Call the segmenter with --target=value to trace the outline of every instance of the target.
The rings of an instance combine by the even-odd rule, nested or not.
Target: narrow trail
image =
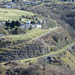
[[[34,39],[29,41],[28,43],[32,42],[33,41],[37,40],[46,35],[51,33],[53,31],[59,27],[54,27],[56,28],[53,28],[48,32],[42,35],[37,37]]]
[[[27,61],[31,60],[31,61],[41,58],[45,58],[49,56],[52,57],[57,54],[58,54],[63,51],[67,50],[67,48],[75,44],[75,42],[72,43],[68,45],[67,45],[61,49],[57,51],[52,52],[48,54],[36,57],[25,59],[24,58],[17,61]]]
[[[50,56],[50,57],[53,57],[54,55],[59,54],[60,52],[67,50],[68,47],[72,46],[73,44],[75,44],[75,42],[72,43],[68,45],[65,46],[66,46],[59,50],[58,51],[54,51],[48,54],[50,54],[42,55],[43,56],[33,57],[33,58],[27,58],[26,60],[25,58],[20,58],[20,59],[17,59],[13,61],[28,61],[29,60],[33,61],[33,60],[39,59],[39,58],[46,58],[46,57]],[[33,40],[31,42],[37,40],[42,37],[44,36],[51,33],[53,31],[58,28],[58,27],[52,29],[48,32],[38,37],[37,37]],[[29,42],[30,42],[30,41]]]
[[[59,27],[56,27],[52,29],[48,32],[40,36],[35,38],[34,40],[36,40],[48,34],[49,34],[54,30],[58,28]]]

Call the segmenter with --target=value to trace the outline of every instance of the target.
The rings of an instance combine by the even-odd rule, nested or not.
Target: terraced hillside
[[[72,41],[71,37],[69,36],[70,35],[65,33],[69,33],[65,31],[61,28],[63,27],[59,27],[59,28],[52,30],[50,30],[52,31],[34,40],[29,38],[25,40],[10,41],[10,39],[11,39],[13,38],[9,38],[8,37],[9,41],[7,40],[1,40],[0,44],[2,48],[0,48],[1,53],[0,54],[0,59],[1,57],[0,61],[4,61],[16,59],[27,58],[35,57],[47,54],[53,51],[58,51],[56,50],[60,49],[66,45],[70,44]],[[62,30],[61,31],[61,32],[58,31]]]
[[[66,46],[61,49],[57,50],[59,51],[54,51],[48,54],[37,57],[31,58],[30,59],[26,59],[18,60],[18,62],[21,61],[21,62],[26,64],[36,62],[37,60],[38,63],[43,65],[44,64],[48,64],[57,66],[58,65],[64,65],[71,69],[71,70],[75,70],[75,65],[74,67],[75,61],[75,57],[70,53],[71,52],[66,49],[70,47],[73,45],[75,45],[75,43],[71,43],[73,44],[70,44]],[[72,49],[71,48],[71,50],[72,50]]]
[[[39,75],[47,74],[48,75],[52,74],[53,75],[53,74],[58,75],[56,74],[62,75],[60,74],[65,75],[74,75],[75,74],[74,70],[75,72],[75,65],[74,67],[75,61],[75,57],[66,49],[74,45],[75,43],[71,43],[73,44],[70,44],[57,51],[54,51],[48,54],[42,56],[26,59],[25,59],[14,61],[3,63],[4,65],[5,70],[6,68],[6,74],[5,75],[9,74],[9,73],[15,74],[15,71],[18,70],[19,72],[16,73],[19,75],[21,73],[22,75],[22,72],[25,73],[23,75],[25,74],[29,75],[30,72],[32,74],[33,72],[34,75],[38,73],[39,73]],[[12,73],[12,69],[14,72]],[[14,68],[12,68],[13,65]],[[27,71],[28,73],[29,74],[26,73]],[[23,68],[23,71],[21,71],[22,70]],[[35,71],[36,69],[36,73]]]

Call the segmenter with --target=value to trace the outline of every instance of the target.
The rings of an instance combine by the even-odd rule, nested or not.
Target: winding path
[[[48,32],[42,35],[37,37],[34,39],[29,41],[28,43],[32,42],[33,41],[37,40],[46,35],[51,33],[53,31],[59,27],[54,27],[56,28],[53,28]]]
[[[52,57],[57,54],[58,54],[63,51],[67,50],[67,48],[75,44],[75,42],[72,43],[68,45],[67,45],[61,49],[57,51],[52,52],[48,54],[36,57],[25,59],[24,58],[20,60],[17,61],[25,61],[23,62],[27,61],[32,60],[30,61],[35,61],[37,59],[41,58],[45,58],[49,56]]]

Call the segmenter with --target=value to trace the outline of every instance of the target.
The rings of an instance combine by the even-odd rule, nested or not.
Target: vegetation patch
[[[44,34],[50,31],[51,27],[50,29],[46,29],[34,28],[36,29],[29,30],[25,33],[27,34],[21,35],[10,35],[6,37],[11,39],[8,40],[12,39],[12,42],[14,40],[18,41],[16,40],[21,40],[32,39],[32,40],[39,36]]]

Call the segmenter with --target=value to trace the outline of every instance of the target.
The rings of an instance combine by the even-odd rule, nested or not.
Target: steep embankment
[[[53,53],[47,54],[47,55],[43,55],[44,56],[38,57],[38,63],[40,63],[40,64],[46,64],[46,63],[51,65],[56,65],[57,66],[58,65],[59,66],[59,65],[62,65],[62,66],[64,65],[71,69],[70,69],[75,71],[75,66],[74,65],[75,64],[75,56],[73,54],[75,54],[75,53],[72,54],[72,53],[70,53],[70,51],[68,51],[68,48],[73,46],[73,45],[75,45],[75,43],[73,43],[62,48],[63,48],[55,52],[52,52]],[[72,50],[71,48],[70,50]],[[72,52],[72,51],[71,52]]]
[[[72,41],[71,37],[69,36],[68,32],[65,31],[62,27],[58,27],[58,28],[53,30],[52,32],[52,30],[46,34],[41,36],[42,37],[36,38],[36,39],[26,43],[22,42],[24,43],[21,42],[21,44],[17,45],[17,42],[15,47],[15,45],[11,46],[13,45],[10,45],[0,49],[0,51],[2,51],[0,54],[0,59],[1,57],[0,61],[14,60],[14,59],[29,58],[39,56],[46,54],[47,54],[53,51],[58,51],[56,50],[60,49],[65,46],[71,43]]]
[[[14,71],[13,74],[15,75],[15,71],[18,70],[20,70],[18,73],[17,71],[18,75],[19,75],[21,71],[21,74],[23,72],[23,75],[25,74],[29,75],[30,72],[31,75],[32,75],[33,72],[34,74],[35,75],[36,73],[39,73],[39,75],[43,75],[41,74],[45,75],[43,74],[51,75],[55,75],[53,74],[58,75],[74,75],[75,71],[74,73],[75,69],[75,65],[74,67],[75,61],[75,57],[66,49],[69,48],[75,45],[75,43],[71,43],[73,44],[70,44],[55,52],[55,51],[48,54],[37,57],[26,59],[19,60],[5,63],[4,65],[7,70],[8,68],[7,73],[12,73],[11,69],[12,70]],[[34,69],[31,69],[31,67],[36,68]],[[35,69],[38,72],[35,73]],[[23,70],[22,72],[21,70],[22,68]],[[13,65],[14,69],[12,67]],[[27,71],[28,73],[28,74],[26,73]],[[30,68],[31,70],[28,69]],[[36,64],[38,65],[35,65]]]

